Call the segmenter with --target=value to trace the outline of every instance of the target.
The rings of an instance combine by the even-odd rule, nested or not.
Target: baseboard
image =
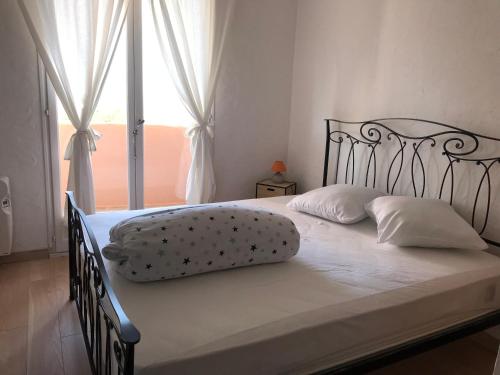
[[[19,252],[13,253],[9,255],[0,257],[0,264],[4,264],[18,262],[28,261],[42,259],[46,259],[49,257],[49,253],[47,249],[43,249],[41,250],[36,250]]]

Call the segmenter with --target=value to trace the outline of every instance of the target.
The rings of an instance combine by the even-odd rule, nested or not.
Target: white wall
[[[290,137],[288,155],[290,175],[297,180],[302,191],[321,186],[325,131],[323,119],[329,117],[356,121],[382,117],[411,116],[449,123],[500,138],[500,2],[496,0],[434,0],[430,1],[412,0],[298,0],[293,80]]]
[[[10,176],[14,222],[14,251],[21,251],[47,248],[47,216],[42,140],[40,101],[37,66],[37,57],[35,49],[15,0],[1,0],[0,5],[0,13],[2,17],[0,24],[0,175]]]
[[[215,164],[217,187],[216,200],[228,200],[254,197],[256,182],[273,174],[270,170],[273,160],[286,160],[288,139],[292,69],[296,14],[296,0],[237,0],[234,22],[228,39],[226,53],[221,70],[220,79],[216,94],[215,115],[216,119]]]

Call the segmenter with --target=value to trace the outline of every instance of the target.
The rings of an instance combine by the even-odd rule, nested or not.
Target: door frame
[[[142,70],[142,0],[136,0],[131,3],[127,17],[127,70],[128,74],[127,81],[128,95],[127,99],[128,111],[127,121],[128,135],[128,147],[129,165],[128,169],[129,189],[129,209],[140,209],[144,207],[144,148],[143,125],[144,121],[143,114],[143,93]]]
[[[61,181],[59,165],[59,133],[57,117],[57,101],[56,94],[54,90],[42,61],[38,55],[38,68],[40,92],[42,116],[42,126],[44,161],[46,181],[45,180],[47,213],[48,251],[52,254],[60,254],[68,251],[68,237],[64,217],[63,208],[61,205],[61,193],[60,189]]]

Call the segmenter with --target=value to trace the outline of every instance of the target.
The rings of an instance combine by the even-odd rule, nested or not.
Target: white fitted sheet
[[[285,205],[292,197],[279,197],[238,201],[240,205],[250,205],[274,210],[291,218],[301,234],[301,247],[298,254],[286,263],[262,265],[193,276],[188,278],[148,283],[132,283],[114,272],[111,264],[105,260],[112,285],[126,313],[141,333],[141,341],[136,347],[135,363],[137,374],[236,374],[251,374],[306,373],[342,362],[431,332],[485,313],[500,308],[500,259],[486,252],[467,250],[408,248],[376,243],[376,226],[368,219],[353,225],[338,224],[289,210]],[[89,221],[101,248],[107,243],[109,228],[122,219],[140,214],[144,211],[124,211],[89,215]]]

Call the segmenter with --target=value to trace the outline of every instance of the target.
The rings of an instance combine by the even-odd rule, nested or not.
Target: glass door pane
[[[127,142],[127,64],[126,31],[124,27],[97,108],[92,119],[92,127],[101,134],[101,139],[96,142],[97,151],[92,154],[92,163],[97,211],[124,209],[128,209],[128,165]],[[71,136],[75,131],[59,101],[58,103],[59,145],[61,188],[62,193],[66,190],[69,170],[69,161],[64,160],[64,151]],[[65,199],[63,193],[60,198]]]
[[[149,2],[142,1],[142,57],[143,103],[145,123],[143,129],[144,143],[143,147],[144,153],[144,207],[162,206],[185,203],[185,192],[187,175],[191,159],[189,141],[185,134],[186,128],[193,122],[179,98],[163,59],[156,35],[154,24]]]

